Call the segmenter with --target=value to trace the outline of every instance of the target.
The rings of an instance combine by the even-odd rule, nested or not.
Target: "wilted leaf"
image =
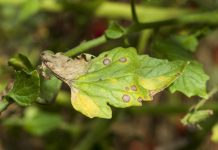
[[[60,53],[55,54],[55,55],[50,51],[44,51],[41,56],[43,64],[49,68],[57,77],[66,82],[72,82],[71,80],[75,79],[84,74],[87,72],[87,69],[89,65],[89,62],[81,57],[81,59],[76,59],[72,60],[71,58],[67,57]]]
[[[40,85],[39,76],[37,72],[38,71],[33,71],[29,73],[27,73],[23,71],[17,71],[16,74],[16,78],[12,89],[8,92],[7,97],[11,98],[12,99],[20,105],[23,106],[31,105],[37,98],[39,95],[39,91]]]
[[[202,66],[198,62],[192,61],[191,62],[184,70],[183,73],[170,87],[170,90],[173,94],[175,91],[179,91],[183,93],[189,97],[197,95],[203,98],[207,98],[208,95],[206,89],[206,83],[209,78],[205,73],[203,70]]]
[[[53,71],[56,75],[68,84],[71,88],[71,100],[74,108],[89,117],[111,118],[112,113],[109,105],[121,108],[132,106],[141,106],[143,101],[147,101],[152,100],[153,95],[158,92],[159,92],[168,86],[178,78],[186,65],[186,62],[180,61],[168,62],[170,61],[152,58],[146,55],[137,55],[135,48],[117,48],[110,51],[102,53],[101,55],[91,60],[85,65],[89,66],[82,72],[87,72],[75,77],[73,74],[66,77],[68,68],[63,67],[61,64],[57,65],[57,62],[63,61],[59,59],[67,60],[66,56],[60,56],[47,53],[48,56],[43,55],[42,59],[47,67]],[[72,60],[65,62],[64,66],[76,69],[81,66],[74,66],[66,64],[71,61],[80,61],[78,60]]]

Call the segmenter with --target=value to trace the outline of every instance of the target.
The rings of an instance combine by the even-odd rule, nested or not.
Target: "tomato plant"
[[[207,107],[206,102],[217,93],[218,89],[216,83],[211,84],[207,84],[210,78],[206,72],[200,59],[196,56],[200,40],[214,32],[218,23],[218,13],[217,9],[211,9],[201,10],[201,2],[197,3],[199,9],[188,9],[172,8],[166,9],[147,6],[147,0],[139,4],[132,0],[128,3],[112,2],[97,0],[90,2],[72,2],[64,1],[62,5],[55,1],[50,0],[49,2],[35,0],[31,1],[25,0],[21,2],[0,2],[0,4],[5,5],[2,16],[12,14],[8,19],[10,21],[14,19],[16,26],[20,28],[20,33],[25,35],[26,31],[23,25],[32,26],[28,22],[30,18],[36,22],[44,18],[41,16],[34,20],[34,18],[40,12],[47,11],[51,13],[59,13],[68,10],[68,6],[76,10],[76,14],[80,16],[76,18],[78,31],[73,31],[67,25],[66,30],[59,30],[54,24],[52,28],[54,33],[50,33],[53,39],[49,44],[54,46],[45,46],[47,50],[41,50],[37,55],[41,58],[38,63],[33,64],[29,56],[20,53],[8,60],[8,65],[12,67],[14,72],[13,80],[9,82],[0,96],[0,110],[2,113],[6,112],[10,106],[15,104],[26,107],[22,119],[7,118],[4,124],[16,124],[22,126],[32,134],[41,135],[45,134],[59,127],[75,134],[76,132],[70,128],[68,124],[63,125],[60,116],[40,110],[36,105],[45,105],[48,109],[62,93],[70,96],[67,97],[67,105],[71,103],[74,109],[87,117],[92,118],[96,117],[102,119],[96,124],[106,129],[103,119],[113,119],[112,112],[112,108],[124,108],[119,111],[132,109],[126,107],[141,106],[133,109],[139,111],[144,107],[153,103],[153,99],[160,93],[169,91],[168,95],[172,96],[176,93],[180,93],[186,99],[199,99],[199,102],[189,106],[186,114],[181,120],[184,126],[191,125],[200,128],[202,124],[216,112],[214,108]],[[108,24],[107,28],[102,34],[102,30],[106,27],[99,27],[99,34],[94,39],[77,41],[77,37],[68,34],[65,39],[57,39],[51,34],[58,35],[68,31],[81,36],[84,25],[89,23],[88,17],[107,18],[107,21],[103,20],[103,25]],[[42,22],[37,32],[37,36],[42,39],[48,35],[48,31]],[[68,50],[56,50],[69,44],[72,37],[77,45]],[[6,6],[10,7],[14,5],[19,5],[20,9],[19,15],[16,19],[16,11]],[[212,139],[217,142],[217,124],[213,128],[213,134]],[[45,128],[41,128],[44,122],[48,125],[47,118],[51,118],[51,125]],[[9,31],[13,31],[13,27],[5,25],[5,34]],[[67,86],[69,90],[67,94],[60,87]],[[62,15],[55,24],[62,23]],[[55,45],[55,40],[60,41],[59,47]],[[158,101],[160,108],[162,103]],[[120,19],[129,20],[125,22]],[[31,119],[36,120],[32,123]],[[115,117],[119,116],[118,112]],[[78,149],[82,147],[81,144]],[[39,127],[40,129],[34,130]]]

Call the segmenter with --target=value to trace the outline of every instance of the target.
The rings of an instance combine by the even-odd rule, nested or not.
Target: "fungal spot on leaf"
[[[104,57],[107,57],[108,55],[109,54],[105,54]]]
[[[127,59],[126,57],[123,57],[119,59],[119,61],[124,63],[125,61],[126,63]]]
[[[141,103],[142,103],[143,99],[140,97],[136,100]]]
[[[134,85],[132,85],[131,88],[132,91],[137,91],[137,87]]]
[[[105,65],[109,65],[111,62],[111,60],[107,58],[106,57],[103,61],[104,66]]]
[[[128,91],[129,89],[129,87],[125,87],[125,90]]]
[[[124,94],[122,98],[124,102],[129,102],[130,100],[130,96],[125,94]]]

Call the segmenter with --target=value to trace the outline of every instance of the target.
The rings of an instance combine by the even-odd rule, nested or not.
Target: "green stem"
[[[218,87],[214,87],[209,93],[207,98],[205,99],[200,100],[200,102],[196,104],[194,108],[195,110],[195,111],[201,108],[212,96],[218,92]]]
[[[153,32],[153,30],[143,30],[141,33],[138,43],[137,48],[139,54],[144,54],[146,50],[147,45],[150,37]]]
[[[85,42],[82,43],[76,47],[71,49],[66,52],[65,53],[66,56],[73,56],[83,52],[91,48],[101,45],[101,44],[105,43],[110,40],[105,37],[105,35],[103,35],[95,39]],[[177,20],[173,19],[169,19],[171,20],[167,20],[161,21],[148,23],[136,24],[134,24],[126,29],[125,31],[127,31],[120,37],[116,39],[118,39],[128,35],[132,33],[137,32],[141,30],[146,29],[153,28],[165,25],[168,25],[173,23]]]
[[[206,12],[193,14],[184,16],[177,18],[164,20],[146,23],[142,23],[134,24],[125,29],[125,31],[121,37],[117,38],[118,39],[122,38],[125,36],[127,36],[132,33],[147,29],[156,28],[169,25],[173,25],[196,24],[209,24],[214,25],[218,24],[218,11],[209,11],[211,12]],[[73,56],[77,54],[81,53],[89,49],[105,43],[110,40],[105,37],[105,35],[102,35],[101,37],[85,42],[76,47],[72,49],[71,49],[65,53],[68,56]]]
[[[9,106],[10,102],[5,98],[3,98],[0,102],[0,114],[2,112]]]
[[[127,35],[135,32],[139,32],[139,31],[151,28],[155,28],[168,25],[175,24],[179,21],[176,19],[168,19],[170,20],[159,21],[146,23],[134,24],[128,28],[127,29],[125,34]]]
[[[190,13],[191,11],[187,9],[181,9],[170,7],[172,8],[155,7],[149,6],[135,5],[135,9],[137,10],[137,15],[139,22],[148,22],[160,20],[164,20],[166,19],[178,17],[185,14]],[[105,1],[107,2],[103,2],[96,10],[95,15],[98,17],[104,17],[114,19],[124,19],[131,20],[132,18],[132,13],[130,7],[128,3],[117,2]]]
[[[135,0],[131,0],[131,10],[133,21],[136,21],[134,22],[139,23],[137,13],[136,14]]]
[[[85,42],[82,43],[76,47],[71,49],[66,52],[65,53],[66,56],[73,56],[77,54],[81,53],[91,48],[95,47],[104,43],[107,42],[107,37],[106,39],[105,35],[103,35],[95,39]]]

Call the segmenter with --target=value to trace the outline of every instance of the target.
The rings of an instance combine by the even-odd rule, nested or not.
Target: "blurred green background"
[[[62,150],[74,149],[81,150],[97,149],[102,150],[166,150],[189,149],[209,149],[213,150],[218,149],[218,130],[216,124],[218,113],[217,100],[218,96],[216,93],[204,107],[214,110],[214,114],[206,120],[201,123],[202,129],[200,130],[193,126],[186,126],[182,125],[180,120],[188,111],[191,106],[199,101],[198,97],[189,98],[180,93],[171,94],[168,89],[155,96],[153,101],[144,103],[142,107],[135,107],[123,109],[113,108],[113,117],[111,120],[97,119],[89,119],[73,109],[70,102],[70,93],[69,89],[66,85],[62,85],[56,97],[51,93],[53,100],[50,104],[42,104],[36,103],[29,107],[21,107],[15,104],[11,104],[0,116],[0,150],[27,150],[31,149]],[[82,42],[88,40],[101,36],[107,28],[110,22],[115,20],[124,26],[129,26],[132,22],[130,6],[128,0],[29,0],[0,0],[0,91],[3,92],[8,83],[14,79],[14,70],[8,66],[8,60],[12,57],[19,53],[26,55],[34,66],[40,65],[40,53],[45,50],[51,50],[55,52],[64,52],[76,46]],[[164,58],[171,57],[194,57],[203,64],[205,70],[210,77],[207,85],[209,90],[218,84],[218,32],[217,27],[218,21],[218,17],[209,16],[205,16],[215,23],[205,24],[199,24],[194,22],[187,25],[180,24],[151,29],[129,35],[127,42],[122,39],[110,41],[87,52],[96,55],[102,52],[118,46],[122,46],[126,47],[131,46],[136,47],[141,54],[145,53],[155,57]],[[136,8],[140,22],[147,22],[164,20],[178,17],[197,12],[218,10],[218,0],[138,0]],[[56,83],[52,83],[48,89],[43,89],[45,93],[50,94]]]

